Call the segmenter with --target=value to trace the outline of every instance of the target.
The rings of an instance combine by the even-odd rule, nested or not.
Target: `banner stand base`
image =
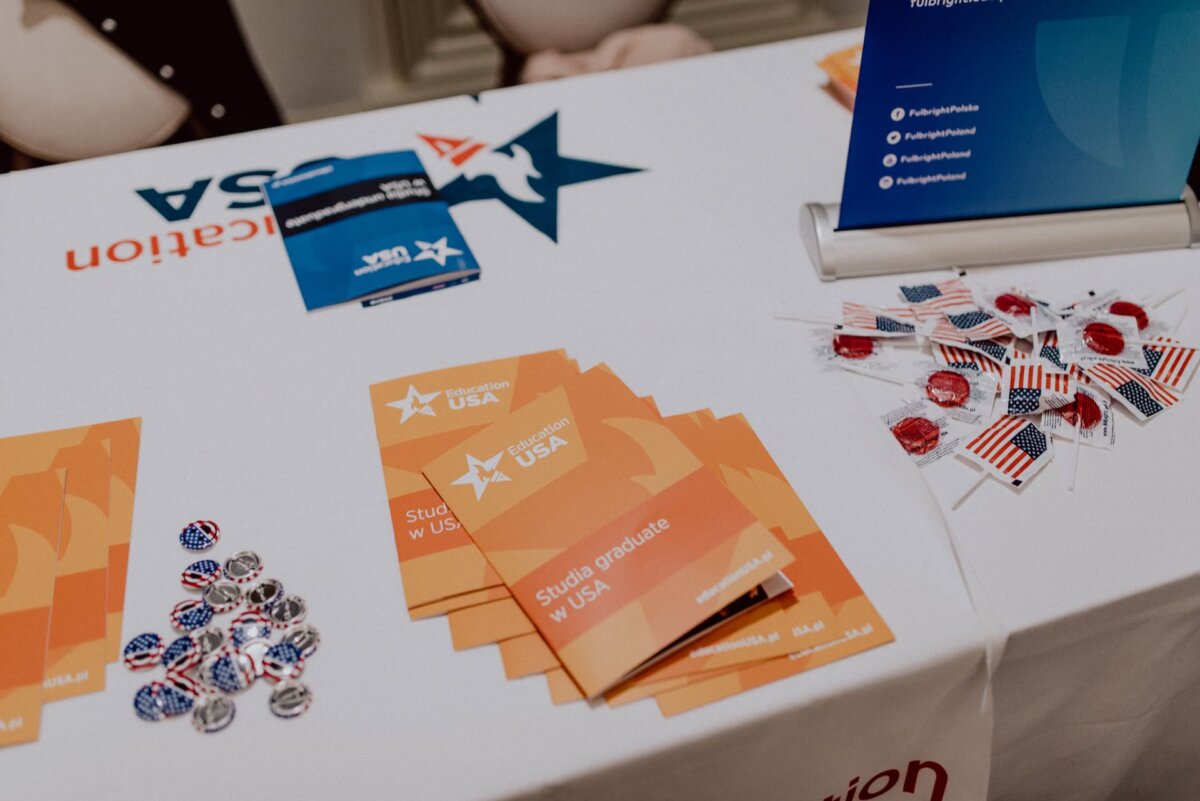
[[[819,277],[824,280],[997,264],[1008,264],[1158,250],[1200,248],[1200,207],[1190,187],[1177,203],[867,229],[837,230],[840,204],[806,204],[801,213],[801,235]]]

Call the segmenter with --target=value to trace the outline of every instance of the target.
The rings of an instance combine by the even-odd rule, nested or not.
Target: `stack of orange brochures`
[[[0,729],[0,747],[38,739],[42,704],[101,690],[105,683],[105,666],[120,656],[122,615],[140,440],[140,419],[129,419],[89,426],[0,439]]]
[[[604,364],[582,373],[563,351],[554,351],[447,369],[381,383],[371,387],[374,411],[406,599],[413,618],[447,614],[457,650],[497,643],[509,678],[544,674],[555,703],[604,696],[612,706],[653,696],[665,714],[674,714],[890,641],[892,635],[742,416],[718,418],[706,411],[663,418],[651,398],[639,398]]]
[[[831,54],[817,64],[829,77],[829,90],[846,107],[853,110],[856,97],[863,48],[861,44]]]

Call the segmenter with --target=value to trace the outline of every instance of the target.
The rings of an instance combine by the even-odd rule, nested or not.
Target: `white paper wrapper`
[[[1061,360],[1067,364],[1075,364],[1085,368],[1090,365],[1102,363],[1136,369],[1149,369],[1148,364],[1142,349],[1137,324],[1133,318],[1092,312],[1081,312],[1061,322],[1057,329],[1058,347]]]
[[[997,390],[997,380],[995,376],[967,368],[924,364],[912,377],[912,383],[921,396],[919,399],[940,410],[951,418],[972,425],[981,425],[991,418]]]
[[[976,293],[982,308],[1005,323],[1019,339],[1030,339],[1035,332],[1055,330],[1060,320],[1058,316],[1047,309],[1037,300],[1015,288],[982,290]]]
[[[924,401],[914,401],[884,415],[880,418],[898,444],[918,468],[923,469],[955,453],[966,438],[978,428],[952,418],[946,411]]]
[[[1115,445],[1115,418],[1109,398],[1097,390],[1080,385],[1076,389],[1076,403],[1071,406],[1045,412],[1042,417],[1042,429],[1052,436],[1074,443],[1078,431],[1080,444],[1111,451]]]

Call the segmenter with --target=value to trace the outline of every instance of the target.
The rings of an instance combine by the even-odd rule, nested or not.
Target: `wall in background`
[[[287,120],[300,121],[458,94],[478,92],[496,86],[501,55],[489,37],[480,30],[472,14],[455,0],[324,0],[232,0],[256,58]],[[863,24],[867,0],[678,0],[670,18],[697,31],[720,50],[746,46]]]

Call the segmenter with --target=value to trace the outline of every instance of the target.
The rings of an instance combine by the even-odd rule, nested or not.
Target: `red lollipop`
[[[1115,356],[1121,354],[1125,348],[1125,339],[1119,330],[1110,324],[1101,322],[1093,322],[1086,325],[1082,332],[1083,343],[1094,352],[1108,356]]]
[[[963,406],[969,398],[971,389],[969,380],[959,373],[947,370],[941,370],[930,375],[926,383],[925,392],[930,401],[943,408],[954,408]]]
[[[1110,305],[1109,312],[1115,315],[1132,317],[1136,319],[1138,330],[1145,330],[1149,325],[1148,313],[1140,305],[1126,301],[1116,301]]]
[[[1102,411],[1096,402],[1086,394],[1077,392],[1073,403],[1057,410],[1066,423],[1072,426],[1078,425],[1083,430],[1089,430],[1098,425],[1102,418]]]
[[[940,435],[939,427],[930,420],[920,417],[906,417],[890,429],[897,440],[907,453],[919,456],[927,454],[937,447]]]
[[[1018,295],[1011,293],[1006,293],[995,297],[994,304],[997,310],[1003,313],[1015,316],[1030,316],[1032,311],[1033,306],[1032,302]]]
[[[868,337],[848,335],[836,335],[833,339],[833,348],[836,354],[844,358],[857,360],[869,357],[874,351],[874,341]]]

